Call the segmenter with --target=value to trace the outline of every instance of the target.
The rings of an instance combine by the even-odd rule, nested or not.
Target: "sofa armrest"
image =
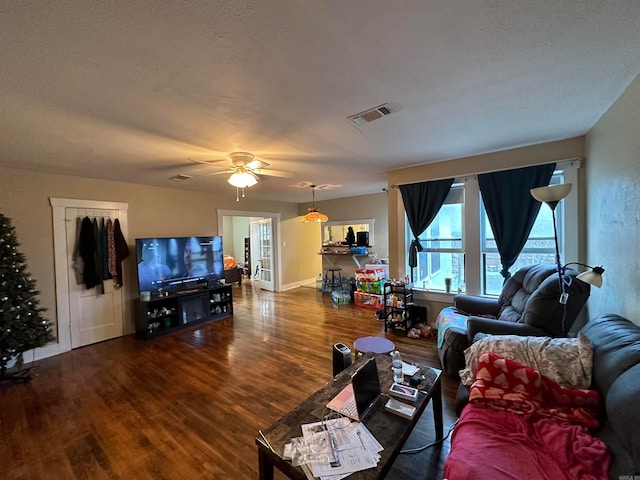
[[[499,304],[497,299],[470,295],[455,295],[453,301],[453,306],[458,309],[470,314],[479,315],[488,315],[497,316],[499,312]]]
[[[496,335],[509,335],[532,336],[548,336],[542,329],[525,324],[473,316],[469,316],[467,323],[467,337],[471,345],[476,334],[481,333]]]

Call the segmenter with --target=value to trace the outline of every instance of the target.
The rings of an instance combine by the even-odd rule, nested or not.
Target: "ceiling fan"
[[[246,152],[232,152],[228,156],[231,161],[231,165],[228,169],[204,174],[200,176],[209,175],[231,174],[227,181],[238,190],[243,189],[242,196],[244,197],[244,189],[255,185],[258,181],[260,176],[269,176],[290,178],[295,174],[292,172],[269,169],[270,164],[262,160],[256,158],[252,153]],[[215,167],[220,163],[225,161],[209,161],[189,159],[192,162]],[[237,194],[237,201],[239,199]]]
[[[203,175],[217,175],[230,173],[231,175],[228,180],[230,184],[238,188],[246,188],[256,184],[260,176],[270,176],[290,178],[294,175],[293,172],[274,170],[269,168],[270,164],[262,160],[256,158],[252,153],[246,152],[233,152],[228,155],[231,162],[231,166],[225,170],[208,173]],[[193,162],[215,167],[222,161],[209,161],[189,159]]]

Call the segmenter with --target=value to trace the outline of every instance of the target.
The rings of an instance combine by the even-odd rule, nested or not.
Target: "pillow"
[[[571,388],[588,389],[591,384],[593,357],[593,350],[591,342],[580,331],[577,338],[558,338],[527,336],[503,335],[489,335],[478,340],[464,351],[466,368],[460,371],[461,382],[468,387],[474,382],[477,369],[478,359],[483,352],[491,352],[535,369],[564,387]]]
[[[227,270],[231,269],[236,268],[237,264],[237,261],[234,256],[224,255],[224,269]]]

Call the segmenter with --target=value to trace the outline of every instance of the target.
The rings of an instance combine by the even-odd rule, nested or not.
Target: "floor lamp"
[[[565,275],[566,268],[570,265],[579,265],[589,268],[589,270],[579,274],[576,278],[580,280],[600,288],[602,284],[602,276],[604,269],[600,266],[594,267],[584,264],[576,262],[572,262],[562,265],[560,258],[557,230],[555,211],[558,203],[570,193],[573,184],[558,184],[530,189],[530,193],[535,199],[548,205],[552,211],[557,268],[558,272],[561,291],[560,303],[566,304],[569,295],[565,292]]]

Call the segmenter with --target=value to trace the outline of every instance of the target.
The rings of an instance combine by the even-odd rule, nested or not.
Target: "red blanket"
[[[594,428],[599,426],[596,416],[599,405],[598,391],[564,388],[554,381],[540,374],[537,370],[489,352],[484,352],[479,359],[475,381],[471,386],[469,399],[472,404],[521,414],[534,413]]]
[[[484,353],[480,359],[477,376],[470,393],[471,404],[464,409],[451,441],[451,450],[444,467],[444,477],[450,480],[513,480],[528,479],[559,480],[572,479],[589,480],[606,479],[610,460],[606,444],[590,435],[588,428],[598,424],[594,415],[598,407],[598,392],[564,388],[530,368],[490,353]]]

